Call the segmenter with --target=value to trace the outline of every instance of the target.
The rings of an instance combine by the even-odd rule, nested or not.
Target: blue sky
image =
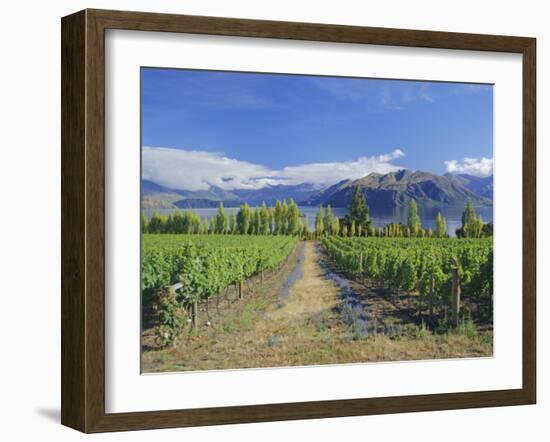
[[[304,181],[313,177],[322,185],[347,174],[350,178],[372,171],[383,172],[404,168],[442,173],[449,171],[486,175],[492,173],[493,119],[493,86],[484,85],[271,74],[262,74],[142,68],[142,134],[144,178],[182,188],[205,188],[212,183],[224,187],[256,187],[271,183]],[[182,174],[191,176],[187,179],[177,178]],[[201,178],[208,171],[213,177]]]

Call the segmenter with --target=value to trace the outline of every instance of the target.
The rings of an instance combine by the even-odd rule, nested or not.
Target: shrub
[[[186,322],[186,317],[177,299],[176,293],[172,291],[166,290],[161,292],[159,298],[159,309],[158,314],[160,326],[157,332],[157,335],[162,345],[175,344],[176,339]]]

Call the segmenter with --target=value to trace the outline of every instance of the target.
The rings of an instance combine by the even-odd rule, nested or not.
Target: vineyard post
[[[459,320],[460,302],[460,289],[458,269],[456,267],[452,269],[452,319],[453,327],[458,327]]]
[[[194,300],[192,306],[192,327],[194,332],[196,333],[198,328],[198,304],[197,300]]]
[[[422,311],[424,306],[423,303],[424,298],[423,297],[420,287],[421,280],[418,277],[416,286],[418,294],[418,303],[417,301],[418,307],[418,318],[420,319],[422,316]]]
[[[434,300],[435,284],[433,272],[433,269],[431,269],[430,274],[430,279],[429,300],[429,315],[430,319],[433,318]]]
[[[241,266],[241,276],[239,282],[238,289],[238,293],[239,299],[243,299],[243,280],[242,280],[244,273],[244,266]]]

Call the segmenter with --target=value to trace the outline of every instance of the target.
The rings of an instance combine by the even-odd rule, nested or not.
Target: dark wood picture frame
[[[62,424],[84,432],[97,432],[334,417],[527,404],[534,404],[536,400],[536,57],[536,40],[532,38],[302,23],[100,10],[86,10],[62,18],[62,340]],[[105,412],[105,80],[105,29],[152,31],[364,44],[502,52],[522,54],[523,74],[523,352],[523,386],[519,389],[291,403],[109,414]]]

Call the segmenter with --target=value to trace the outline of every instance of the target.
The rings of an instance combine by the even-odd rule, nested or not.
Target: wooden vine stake
[[[430,274],[429,305],[429,315],[430,319],[433,318],[434,309],[435,285],[434,277],[433,273],[433,269],[431,269]]]
[[[243,280],[242,280],[244,276],[244,266],[242,266],[241,271],[241,278],[238,285],[238,295],[239,299],[243,300]]]
[[[198,329],[198,304],[196,300],[195,300],[192,305],[192,328],[194,333],[197,333]]]
[[[453,327],[457,328],[459,323],[460,301],[460,286],[459,279],[458,268],[453,268],[452,271],[452,319]]]

